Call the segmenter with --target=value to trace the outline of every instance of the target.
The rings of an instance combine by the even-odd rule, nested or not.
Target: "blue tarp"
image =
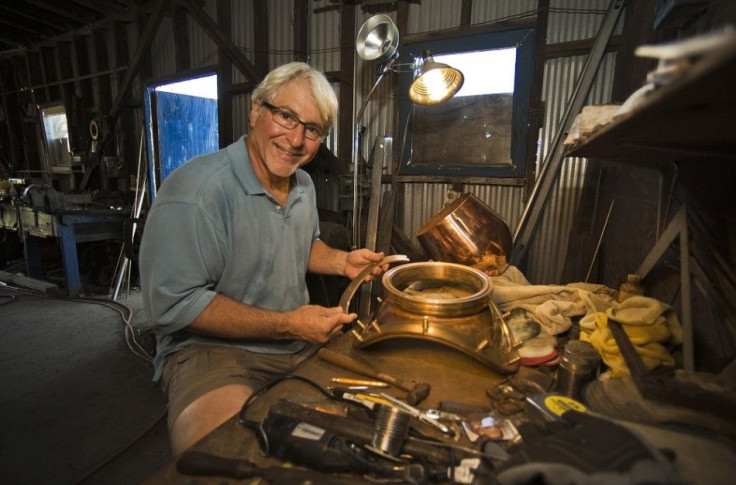
[[[219,150],[219,141],[217,100],[167,92],[157,91],[157,110],[158,132],[160,152],[160,168],[159,181],[161,182],[174,170],[194,156]]]

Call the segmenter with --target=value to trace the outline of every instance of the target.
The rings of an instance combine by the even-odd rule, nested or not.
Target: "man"
[[[158,337],[154,380],[160,380],[169,400],[168,419],[172,449],[177,455],[235,414],[253,391],[272,378],[288,373],[355,316],[340,309],[309,305],[305,278],[307,271],[355,278],[367,265],[382,261],[383,254],[364,249],[347,252],[330,248],[320,240],[314,185],[304,170],[298,170],[315,156],[322,140],[337,117],[337,100],[324,75],[303,63],[290,63],[271,71],[253,92],[249,135],[218,152],[193,158],[165,179],[148,216],[140,251],[140,268],[144,307]],[[375,267],[376,276],[385,268]]]

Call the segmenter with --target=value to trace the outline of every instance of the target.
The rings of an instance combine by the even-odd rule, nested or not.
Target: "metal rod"
[[[594,253],[592,257],[590,265],[584,281],[587,283],[588,281],[598,254],[603,238],[605,234],[606,230],[612,211],[614,204],[615,200],[616,199],[612,200],[603,226],[601,230],[601,233],[598,239]]]
[[[360,176],[359,163],[360,157],[359,153],[360,149],[360,122],[365,109],[377,88],[398,58],[398,53],[389,59],[386,65],[381,71],[368,94],[364,99],[361,105],[355,120],[354,129],[354,135],[352,156],[353,168],[353,200],[352,229],[352,238],[351,245],[353,249],[357,249],[360,243],[359,224],[359,206],[360,206],[358,194],[359,190]]]
[[[541,168],[540,172],[513,236],[513,248],[510,260],[511,264],[518,266],[526,254],[532,237],[558,175],[565,150],[563,142],[566,135],[576,116],[580,112],[589,92],[597,70],[604,55],[606,47],[623,9],[623,0],[611,0],[608,9],[594,43],[584,65],[562,119],[560,122],[550,150]]]

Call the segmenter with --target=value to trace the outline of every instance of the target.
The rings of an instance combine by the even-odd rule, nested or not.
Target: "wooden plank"
[[[0,271],[0,281],[12,285],[28,288],[39,291],[46,292],[59,289],[58,285],[44,281],[39,280],[32,278],[3,271]]]

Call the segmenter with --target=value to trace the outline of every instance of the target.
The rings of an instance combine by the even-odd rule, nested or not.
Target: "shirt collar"
[[[235,175],[246,193],[251,195],[266,194],[266,191],[258,179],[252,167],[245,143],[246,135],[242,135],[237,141],[226,148]],[[291,177],[291,191],[290,195],[298,196],[304,193],[306,186],[304,176],[309,177],[307,173],[300,169]]]

